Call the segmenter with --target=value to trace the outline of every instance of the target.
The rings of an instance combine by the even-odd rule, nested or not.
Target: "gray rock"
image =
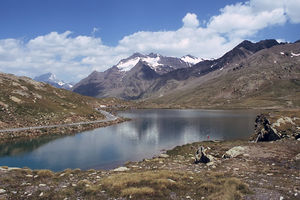
[[[223,158],[233,158],[243,154],[247,151],[247,148],[242,146],[238,146],[234,147],[230,149],[227,151],[226,152],[223,156]]]
[[[6,190],[2,189],[0,189],[0,194],[6,193]]]
[[[165,154],[161,154],[160,153],[159,158],[169,158],[169,155]]]
[[[210,160],[205,153],[204,147],[201,146],[196,152],[195,157],[195,164],[202,163],[206,163],[210,162]]]
[[[263,114],[256,116],[255,125],[255,133],[253,137],[252,135],[252,139],[256,142],[273,141],[281,139],[281,136],[277,131],[270,123],[270,122],[264,114]]]

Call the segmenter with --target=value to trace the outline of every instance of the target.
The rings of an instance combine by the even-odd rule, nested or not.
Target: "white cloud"
[[[200,25],[196,14],[192,13],[188,13],[182,18],[183,26],[176,31],[160,31],[156,32],[144,31],[136,32],[121,39],[116,46],[108,46],[104,45],[99,37],[91,36],[73,36],[72,32],[68,31],[61,33],[54,32],[31,39],[27,42],[17,39],[6,39],[0,40],[0,71],[24,75],[32,77],[49,71],[57,74],[59,78],[69,81],[77,81],[86,76],[94,70],[102,71],[118,63],[119,60],[128,56],[135,52],[146,53],[154,52],[169,56],[182,56],[188,54],[194,55],[203,58],[215,58],[220,56],[248,37],[254,36],[258,31],[270,26],[281,25],[287,22],[296,23],[300,23],[299,0],[251,0],[245,3],[239,3],[222,8],[219,15],[213,17],[207,22]],[[97,31],[96,27],[93,32]]]
[[[226,6],[225,8],[221,9],[221,14],[217,16],[212,17],[210,21],[207,26],[210,29],[214,30],[218,33],[222,33],[226,35],[231,38],[238,38],[236,37],[242,38],[253,35],[258,31],[266,27],[273,25],[280,25],[286,23],[286,17],[284,13],[284,8],[277,8],[270,10],[263,10],[259,12],[252,7],[251,4],[247,3],[246,4],[238,3],[238,4]]]
[[[295,23],[300,23],[300,11],[299,13],[300,7],[300,0],[251,0],[250,3],[249,3],[251,7],[259,12],[266,11],[268,11],[278,9],[283,9],[286,15],[290,22]]]
[[[187,13],[185,17],[182,19],[183,25],[184,27],[197,28],[199,26],[199,22],[197,18],[197,15],[192,13]]]

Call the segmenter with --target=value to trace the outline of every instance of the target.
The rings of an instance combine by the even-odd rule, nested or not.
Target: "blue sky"
[[[256,41],[269,38],[279,39],[285,41],[294,41],[300,39],[300,0],[251,0],[247,1],[231,0],[222,1],[218,0],[205,1],[201,0],[79,0],[0,0],[0,71],[33,77],[49,71],[55,73],[60,78],[69,81],[77,81],[86,76],[94,70],[103,71],[115,64],[120,60],[136,52],[147,54],[151,52],[159,53],[168,56],[175,56],[179,57],[188,54],[204,58],[217,58],[245,39]]]
[[[53,31],[64,32],[67,30],[74,32],[74,35],[90,35],[94,27],[99,29],[94,36],[100,36],[105,44],[110,45],[117,45],[118,41],[127,35],[140,31],[176,30],[182,26],[181,19],[189,12],[197,14],[203,20],[207,20],[218,13],[220,8],[224,7],[227,4],[237,2],[232,0],[226,1],[214,0],[210,1],[192,0],[103,0],[24,0],[0,0],[0,25],[1,29],[0,36],[1,39],[10,38],[21,38],[30,39],[37,36],[47,34]]]

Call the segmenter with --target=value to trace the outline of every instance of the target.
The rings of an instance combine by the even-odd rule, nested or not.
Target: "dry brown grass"
[[[149,187],[129,187],[131,188],[127,188],[123,190],[122,189],[121,196],[141,196],[145,195],[150,196],[148,195],[153,196],[155,193],[154,189],[153,189]]]
[[[165,194],[169,190],[178,188],[182,186],[181,180],[187,177],[182,173],[176,172],[176,173],[166,170],[161,170],[159,171],[150,171],[130,173],[120,173],[112,175],[102,180],[102,184],[104,188],[110,192],[115,195],[120,194],[123,196],[129,196],[129,195],[134,197],[139,196],[142,194],[150,194],[154,196],[161,196]]]
[[[248,186],[240,181],[239,179],[233,178],[223,173],[215,172],[207,172],[204,174],[195,174],[187,172],[183,172],[164,170],[159,170],[155,171],[131,172],[113,174],[101,180],[102,189],[108,191],[112,196],[119,197],[130,197],[136,199],[169,199],[172,192],[179,196],[186,195],[187,192],[195,195],[191,198],[197,199],[203,196],[209,199],[241,199],[243,194],[245,194],[249,192]]]
[[[43,169],[45,170],[41,170],[37,171],[37,175],[40,177],[44,178],[49,177],[53,177],[54,175],[54,173],[50,170],[49,170]]]
[[[236,178],[230,177],[226,178],[226,177],[219,178],[215,177],[215,179],[210,183],[203,184],[200,186],[208,197],[208,199],[215,200],[227,200],[238,199],[242,199],[242,195],[245,194],[249,193],[250,191],[247,184],[244,183],[240,180]]]

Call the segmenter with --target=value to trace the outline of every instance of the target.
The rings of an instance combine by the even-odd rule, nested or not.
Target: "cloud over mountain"
[[[102,71],[117,63],[123,58],[127,57],[135,52],[147,54],[151,52],[159,53],[168,56],[182,56],[188,54],[203,58],[219,57],[243,40],[255,35],[259,31],[267,27],[289,23],[300,23],[300,16],[299,12],[300,8],[299,0],[251,0],[244,3],[239,3],[226,6],[220,10],[220,14],[212,17],[204,24],[200,24],[197,14],[191,13],[187,13],[182,20],[182,27],[172,31],[140,31],[124,37],[120,40],[116,46],[106,46],[99,37],[82,35],[74,36],[71,31],[66,31],[62,33],[54,32],[36,37],[28,41],[13,38],[0,40],[0,71],[14,73],[20,75],[34,76],[49,71],[56,73],[59,77],[68,81],[76,81],[84,77],[94,70]]]

